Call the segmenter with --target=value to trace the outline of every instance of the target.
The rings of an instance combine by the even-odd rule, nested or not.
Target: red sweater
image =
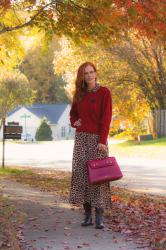
[[[100,136],[99,143],[106,144],[109,131],[110,124],[112,116],[112,100],[110,91],[108,88],[100,86],[95,92],[92,91],[87,93],[82,100],[72,104],[71,110],[70,113],[70,118],[71,126],[75,128],[76,128],[76,132],[83,132],[92,133],[96,134]],[[74,122],[80,118],[81,120],[81,126],[77,127],[78,126],[74,126]]]

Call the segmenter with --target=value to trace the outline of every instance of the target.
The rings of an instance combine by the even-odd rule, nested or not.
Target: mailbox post
[[[4,117],[2,121],[3,131],[3,143],[2,156],[2,168],[4,168],[5,156],[5,139],[4,135],[5,125],[5,119]]]
[[[6,167],[5,166],[5,139],[21,139],[22,130],[22,126],[19,126],[19,123],[13,122],[8,123],[8,125],[5,125],[5,118],[3,118],[3,143],[2,160],[2,168]]]

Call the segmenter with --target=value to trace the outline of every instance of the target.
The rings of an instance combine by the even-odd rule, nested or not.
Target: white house
[[[70,109],[71,108],[70,104],[64,103],[62,104],[35,104],[31,106],[19,106],[15,109],[11,111],[8,115],[6,119],[6,125],[10,122],[18,122],[20,126],[23,126],[23,131],[22,138],[24,139],[31,140],[35,140],[35,137],[36,131],[40,125],[43,118],[46,118],[50,127],[52,131],[52,134],[53,140],[69,139],[73,139],[75,131],[70,125],[69,115]],[[1,129],[0,137],[2,138],[2,131]]]

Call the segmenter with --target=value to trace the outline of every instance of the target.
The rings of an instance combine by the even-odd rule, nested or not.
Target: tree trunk
[[[150,132],[150,134],[151,132],[154,137],[158,136],[156,137],[161,137],[166,136],[166,110],[160,109],[156,109],[152,111],[148,118],[148,123]]]
[[[148,125],[149,133],[152,134],[153,138],[156,138],[157,136],[156,126],[155,121],[155,116],[153,112],[150,112],[148,118]]]

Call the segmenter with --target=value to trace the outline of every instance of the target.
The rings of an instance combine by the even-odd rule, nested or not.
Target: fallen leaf
[[[38,219],[38,217],[29,217],[28,219],[29,221],[33,221]]]
[[[83,242],[82,245],[85,246],[89,246],[91,245],[87,242]]]

